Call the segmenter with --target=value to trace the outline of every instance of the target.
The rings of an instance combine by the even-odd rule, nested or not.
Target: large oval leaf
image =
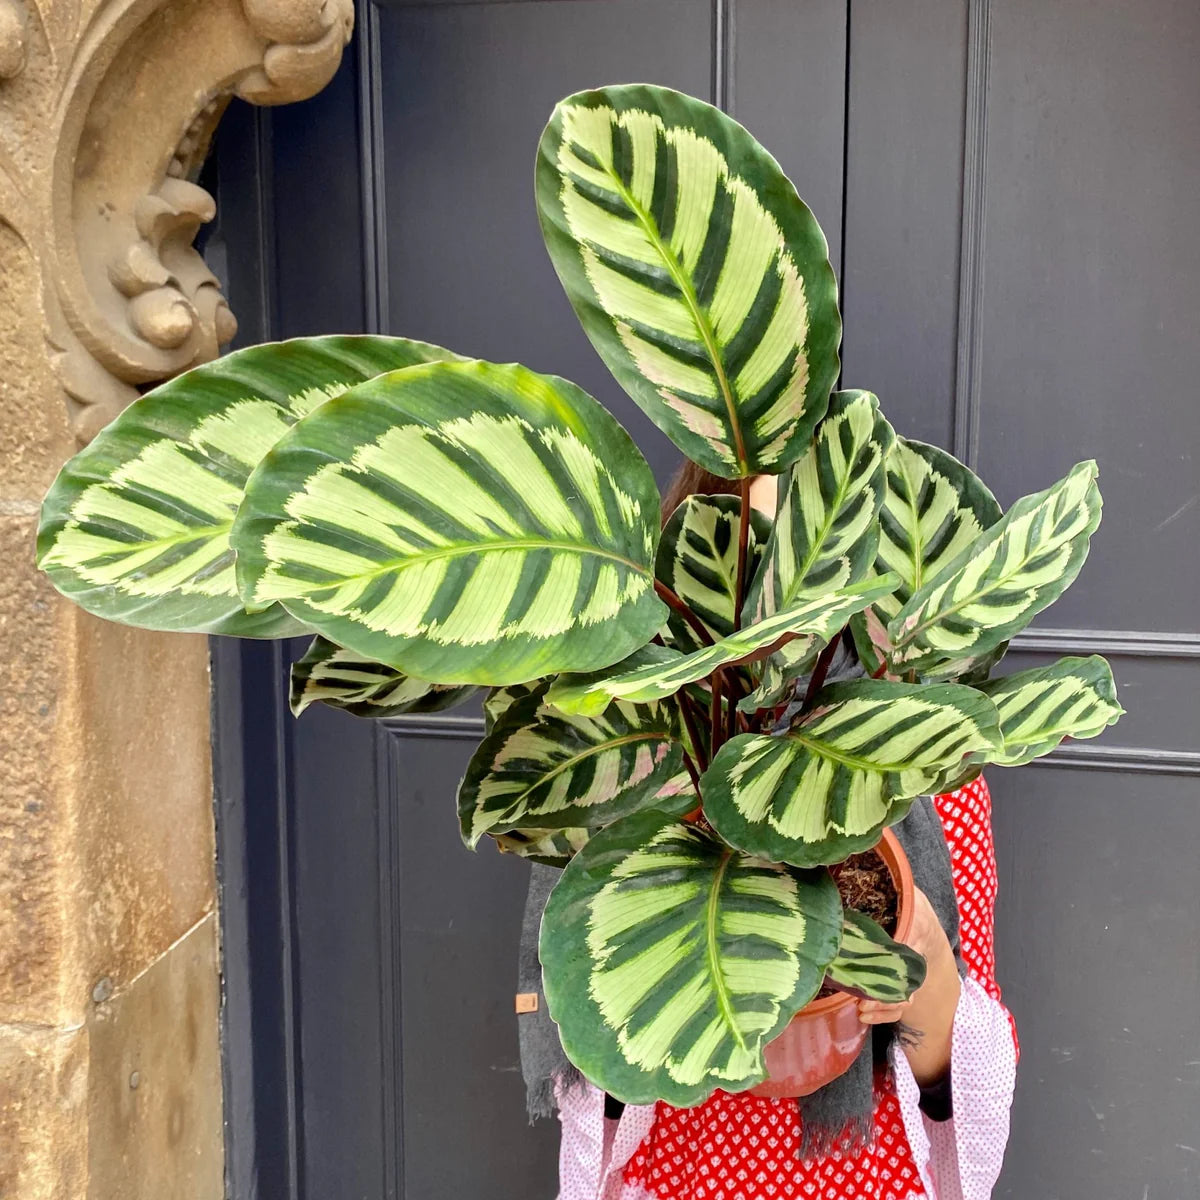
[[[1101,519],[1101,497],[1096,483],[1097,469],[1094,460],[1077,464],[1067,476],[1048,489],[1017,501],[1002,520],[987,530],[934,577],[920,587],[888,625],[888,636],[894,649],[890,659],[898,668],[920,672],[948,660],[979,658],[1021,630],[1070,586],[1087,558],[1090,537]]]
[[[298,717],[313,703],[322,703],[359,717],[380,719],[410,713],[428,713],[442,711],[465,701],[476,692],[476,687],[434,684],[407,675],[392,667],[365,658],[317,636],[303,656],[292,665],[290,679],[290,705],[293,715]]]
[[[544,704],[540,692],[515,701],[480,744],[470,762],[457,796],[463,840],[473,848],[486,833],[523,828],[593,827],[619,818],[653,800],[661,787],[681,770],[683,751],[674,710],[666,705],[613,704],[604,715],[592,718],[568,715]]]
[[[800,454],[822,414],[838,372],[841,324],[834,276],[822,230],[774,159],[736,122],[708,104],[665,88],[625,84],[576,94],[558,103],[539,145],[536,186],[539,214],[550,257],[590,340],[624,388],[686,455],[723,478],[781,472]]]
[[[248,348],[190,370],[137,399],[64,467],[44,501],[38,537],[38,561],[58,590],[88,611],[110,620],[153,629],[218,633],[249,637],[283,637],[305,632],[307,628],[276,604],[247,614],[237,591],[229,535],[248,476],[273,444],[302,417],[348,388],[387,371],[413,364],[457,357],[441,348],[396,337],[341,336],[300,339]]]
[[[409,368],[363,384],[309,416],[279,441],[252,476],[233,531],[240,590],[251,606],[277,602],[337,643],[424,679],[447,683],[508,684],[572,669],[604,667],[650,639],[665,621],[666,607],[656,598],[651,567],[657,539],[657,491],[648,465],[628,435],[602,407],[573,384],[519,367],[462,361]]]
[[[692,495],[679,505],[664,527],[656,558],[656,577],[681,598],[702,622],[714,640],[733,633],[737,622],[737,582],[741,497],[731,495]],[[765,515],[752,509],[748,536],[745,579],[752,579],[772,525]],[[672,645],[687,652],[702,645],[695,631],[673,610],[668,621]]]
[[[694,826],[653,810],[632,815],[597,834],[571,861],[550,897],[542,923],[540,948],[546,999],[568,1057],[595,1084],[626,1103],[650,1103],[659,1098],[683,1107],[699,1103],[719,1087],[737,1092],[764,1079],[762,1049],[815,993],[838,948],[842,924],[840,895],[827,872],[802,872],[737,853]]]
[[[815,708],[798,718],[782,736],[742,734],[724,744],[701,780],[705,816],[721,836],[738,849],[805,868],[834,862],[876,845],[884,827],[902,818],[912,800],[928,791],[942,777],[977,752],[995,750],[1000,739],[995,706],[977,690],[957,685],[918,685],[869,680],[828,686],[820,692]]]
[[[869,917],[852,909],[843,911],[843,934],[838,954],[829,967],[828,977],[838,990],[864,998],[891,1004],[903,1003],[923,984],[926,974],[926,962],[920,953],[890,937],[882,927]]]
[[[1120,718],[1124,711],[1117,698],[1116,687],[1109,664],[1100,656],[1062,658],[1050,666],[1016,673],[980,687],[992,699],[999,714],[1003,747],[989,755],[988,761],[1005,766],[1021,765],[1054,750],[1064,738],[1083,739],[1095,737]]]
[[[880,518],[880,536],[875,571],[896,573],[902,582],[895,592],[872,605],[851,622],[861,662],[870,675],[889,667],[887,626],[918,589],[937,575],[1002,517],[1002,508],[979,478],[950,454],[937,447],[909,439],[897,438],[886,463],[886,488]],[[937,663],[923,674],[936,674],[951,668],[965,676],[970,673],[970,664]]]
[[[866,391],[837,392],[814,440],[793,467],[758,574],[754,578],[744,607],[748,619],[760,620],[801,599],[851,585],[865,578],[874,561],[879,537],[878,519],[885,489],[885,464],[894,439],[893,431],[880,412],[877,397]]]
[[[603,711],[613,699],[646,702],[662,699],[724,666],[766,657],[783,642],[800,637],[827,641],[841,629],[851,616],[895,585],[892,577],[883,577],[820,596],[804,598],[767,618],[686,656],[666,652],[652,657],[639,651],[638,665],[624,671],[617,669],[595,676],[562,675],[551,687],[547,700],[562,711],[594,714]]]

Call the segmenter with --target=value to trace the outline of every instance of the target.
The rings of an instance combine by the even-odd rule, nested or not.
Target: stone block
[[[207,642],[204,637],[153,633],[103,622],[74,610],[75,664],[67,701],[81,738],[75,764],[77,850],[82,878],[80,919],[90,986],[105,977],[120,990],[215,906],[215,860],[209,721],[210,689]]]
[[[88,1081],[88,1200],[218,1200],[223,1191],[223,1169],[216,921],[212,915],[201,922],[124,990],[94,1007],[88,1022],[90,1058]]]
[[[0,516],[0,699],[0,779],[5,780],[0,792],[0,1022],[52,1025],[78,1024],[84,1009],[83,991],[71,997],[69,979],[77,973],[77,922],[72,919],[76,879],[70,795],[65,792],[58,764],[74,744],[74,732],[64,729],[62,695],[69,683],[73,656],[69,639],[64,638],[65,605],[33,565],[34,517]]]
[[[0,1197],[4,1200],[80,1200],[87,1195],[87,1168],[88,1038],[82,1029],[63,1031],[32,1027],[0,1025]]]

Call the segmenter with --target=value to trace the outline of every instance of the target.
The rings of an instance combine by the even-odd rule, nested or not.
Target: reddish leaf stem
[[[724,679],[724,673],[721,669],[717,669],[712,676],[711,736],[710,743],[711,754],[714,758],[723,740],[722,703],[722,691]]]
[[[810,679],[801,708],[802,713],[809,711],[824,682],[833,658],[836,652],[840,638],[840,634],[834,637],[821,652]]]
[[[691,699],[682,689],[677,695],[680,711],[690,738],[695,756],[701,772],[707,770],[709,761],[704,743],[702,739]]]
[[[656,594],[686,621],[704,645],[713,645],[713,639],[707,628],[700,619],[677,594],[659,580],[655,579],[654,584]]]
[[[746,477],[741,480],[740,486],[741,504],[739,520],[738,555],[735,594],[735,609],[733,615],[733,628],[735,632],[741,628],[742,608],[745,600],[746,572],[749,533],[751,520],[750,515],[751,510],[750,499],[751,477]]]

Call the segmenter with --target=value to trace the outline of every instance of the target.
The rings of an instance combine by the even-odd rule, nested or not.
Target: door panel
[[[1116,1200],[1144,1196],[1182,1199],[1200,1193],[1200,1163],[1195,1152],[1200,1077],[1200,1007],[1197,1003],[1196,862],[1200,860],[1200,821],[1196,820],[1197,779],[1034,766],[996,773],[992,783],[1001,869],[997,967],[1020,1032],[1022,1051],[1007,1166],[996,1197]]]
[[[306,105],[227,117],[217,158],[221,226],[209,244],[249,338],[371,327],[573,378],[627,424],[664,480],[676,453],[617,387],[584,338],[543,251],[531,194],[535,142],[556,98],[601,82],[652,79],[721,101],[775,153],[823,224],[843,283],[845,385],[875,389],[898,430],[973,458],[1004,504],[1059,477],[1078,457],[1099,457],[1108,511],[1084,574],[1051,615],[1013,644],[1012,670],[1068,653],[1109,653],[1129,717],[1101,740],[1061,748],[1046,764],[993,776],[1002,892],[998,920],[999,974],[1024,1044],[1009,1154],[997,1196],[1101,1200],[1194,1195],[1200,1182],[1196,1118],[1200,904],[1194,887],[1200,850],[1197,586],[1200,316],[1199,8],[1185,0],[834,2],[830,0],[428,0],[361,5],[355,46],[330,88]],[[282,705],[286,655],[224,645],[218,657],[216,751],[229,1003],[227,1044],[253,1061],[229,1065],[230,1112],[254,1117],[230,1142],[231,1193],[239,1200],[549,1199],[554,1190],[556,1126],[525,1124],[511,1002],[525,871],[521,863],[461,848],[452,795],[480,728],[477,709],[373,725],[323,710],[294,723]]]
[[[1200,181],[1200,8],[1186,0],[1072,0],[1052,5],[1021,0],[994,7],[987,107],[982,279],[979,313],[982,349],[973,398],[979,410],[979,458],[984,475],[1002,480],[1005,502],[1064,474],[1077,458],[1097,457],[1106,501],[1105,522],[1084,575],[1053,611],[1055,624],[1113,629],[1196,630],[1200,563],[1200,425],[1197,418],[1196,383],[1200,371],[1200,239],[1196,235]]]
[[[880,396],[882,407],[901,434],[948,447],[953,447],[957,343],[963,119],[966,64],[966,6],[937,0],[897,0],[886,5],[852,6],[846,159],[845,268],[842,273],[846,335],[843,356],[844,385],[871,389]]]

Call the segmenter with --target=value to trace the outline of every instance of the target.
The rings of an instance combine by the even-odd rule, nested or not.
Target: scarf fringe
[[[528,1120],[531,1125],[537,1120],[554,1116],[558,1110],[558,1096],[560,1092],[565,1093],[582,1087],[584,1083],[583,1075],[571,1065],[556,1075],[539,1078],[527,1087],[526,1094]]]
[[[800,1162],[831,1155],[856,1157],[866,1152],[873,1143],[873,1112],[854,1114],[840,1130],[830,1129],[815,1122],[802,1122],[800,1144],[797,1157]]]

